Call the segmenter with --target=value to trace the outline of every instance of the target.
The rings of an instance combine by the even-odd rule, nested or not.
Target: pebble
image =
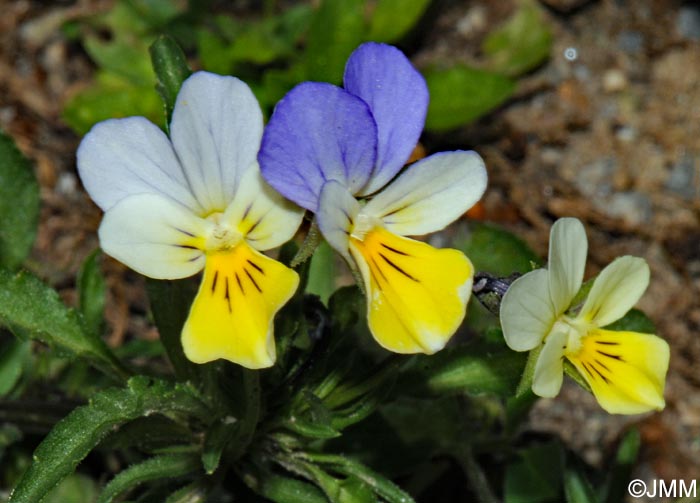
[[[594,162],[581,167],[574,180],[577,187],[583,195],[593,198],[604,197],[610,194],[612,190],[612,180],[616,167],[615,158],[609,157]]]
[[[687,153],[682,156],[680,160],[673,165],[668,176],[666,183],[666,188],[686,199],[693,199],[697,194],[697,185],[698,181],[696,175],[695,159]]]
[[[700,40],[700,6],[693,4],[691,5],[686,5],[680,8],[678,14],[676,21],[676,29],[680,36],[692,40]]]
[[[636,53],[641,52],[644,47],[644,37],[641,33],[634,31],[622,31],[617,38],[617,46],[623,51],[630,53]]]
[[[615,93],[624,90],[628,84],[627,78],[624,72],[618,69],[610,69],[603,74],[602,81],[603,90],[607,93]]]
[[[610,216],[616,218],[620,218],[624,220],[628,223],[636,226],[647,223],[651,220],[652,214],[652,204],[648,195],[634,191],[620,192],[611,195],[605,203],[598,205],[600,209]]]

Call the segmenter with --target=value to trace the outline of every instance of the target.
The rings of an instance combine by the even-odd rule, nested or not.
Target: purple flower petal
[[[424,125],[429,99],[428,89],[424,79],[402,52],[393,46],[375,43],[365,43],[357,48],[350,56],[346,65],[344,77],[344,87],[350,93],[361,98],[369,105],[378,129],[378,147],[376,168],[367,186],[363,187],[359,195],[368,195],[378,190],[391,180],[406,162],[419,139]]]
[[[335,180],[346,186],[351,193],[356,193],[367,183],[376,162],[377,128],[367,105],[360,99],[333,85],[321,83],[305,82],[292,89],[277,105],[263,135],[262,146],[258,157],[263,176],[271,186],[287,198],[301,206],[312,211],[317,209],[321,188],[326,181]]]

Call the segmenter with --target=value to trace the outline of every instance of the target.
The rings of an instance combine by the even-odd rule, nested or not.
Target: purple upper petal
[[[326,181],[335,180],[347,187],[352,194],[357,193],[367,182],[375,165],[376,155],[377,128],[367,105],[360,99],[333,85],[323,83],[305,82],[292,89],[277,105],[263,135],[262,146],[258,157],[263,176],[271,186],[287,198],[301,206],[312,211],[317,209],[321,188]]]
[[[378,190],[391,180],[406,162],[419,139],[424,125],[429,99],[428,89],[424,79],[401,51],[392,46],[376,43],[364,43],[351,54],[346,65],[344,77],[344,87],[350,93],[367,102],[378,128],[377,157],[376,168],[367,186],[363,187],[359,195],[368,195]]]

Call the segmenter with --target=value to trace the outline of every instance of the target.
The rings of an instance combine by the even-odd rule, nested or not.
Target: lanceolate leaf
[[[76,312],[63,304],[56,291],[47,286],[34,276],[26,272],[14,273],[0,269],[0,324],[4,325],[21,337],[25,336],[39,340],[51,346],[82,358],[112,377],[125,378],[128,374],[104,343],[98,336],[86,333]]]
[[[98,249],[85,260],[78,275],[77,279],[79,294],[79,308],[83,317],[84,325],[89,334],[100,336],[104,315],[106,288],[105,280],[101,273],[99,263],[100,253]]]
[[[400,389],[410,389],[412,393],[439,396],[449,393],[466,393],[470,394],[491,393],[505,397],[513,395],[525,367],[526,354],[514,352],[497,345],[470,344],[447,349],[430,357],[417,357],[404,377],[402,377],[399,385]]]
[[[10,137],[0,131],[0,265],[13,269],[19,267],[29,253],[35,239],[39,210],[39,192],[38,185],[28,160],[21,154]]]
[[[154,457],[129,467],[121,472],[110,481],[99,496],[97,503],[110,503],[120,494],[148,481],[180,477],[196,471],[202,467],[197,456],[190,453],[183,454],[166,454]]]
[[[166,126],[169,125],[176,98],[183,81],[191,74],[183,51],[171,37],[162,34],[149,48],[149,50],[154,71],[157,79],[156,88],[162,99],[165,107],[166,115]]]
[[[430,103],[426,121],[426,128],[437,131],[448,130],[469,123],[494,109],[511,96],[515,89],[515,82],[500,74],[461,65],[445,70],[429,70],[424,73],[430,93]]]
[[[80,462],[103,438],[120,425],[140,417],[156,413],[195,416],[203,420],[208,416],[209,412],[191,388],[150,379],[142,376],[138,376],[129,380],[127,388],[121,389],[111,388],[96,394],[89,404],[77,408],[56,425],[34,452],[33,462],[20,481],[10,497],[10,503],[36,503],[52,488],[75,469]]]

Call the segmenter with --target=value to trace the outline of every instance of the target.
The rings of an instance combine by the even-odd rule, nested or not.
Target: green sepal
[[[515,395],[517,397],[521,396],[527,393],[532,387],[536,365],[538,359],[543,347],[542,343],[529,352],[523,373],[517,387]]]
[[[156,75],[156,89],[163,101],[165,109],[166,121],[166,130],[168,129],[178,93],[185,79],[192,73],[189,67],[185,56],[182,50],[175,40],[166,35],[161,35],[150,45],[149,51],[153,68]]]
[[[198,457],[190,453],[185,454],[167,454],[153,457],[139,463],[132,465],[118,474],[105,486],[96,503],[111,503],[117,496],[142,484],[149,481],[181,477],[201,469]]]

